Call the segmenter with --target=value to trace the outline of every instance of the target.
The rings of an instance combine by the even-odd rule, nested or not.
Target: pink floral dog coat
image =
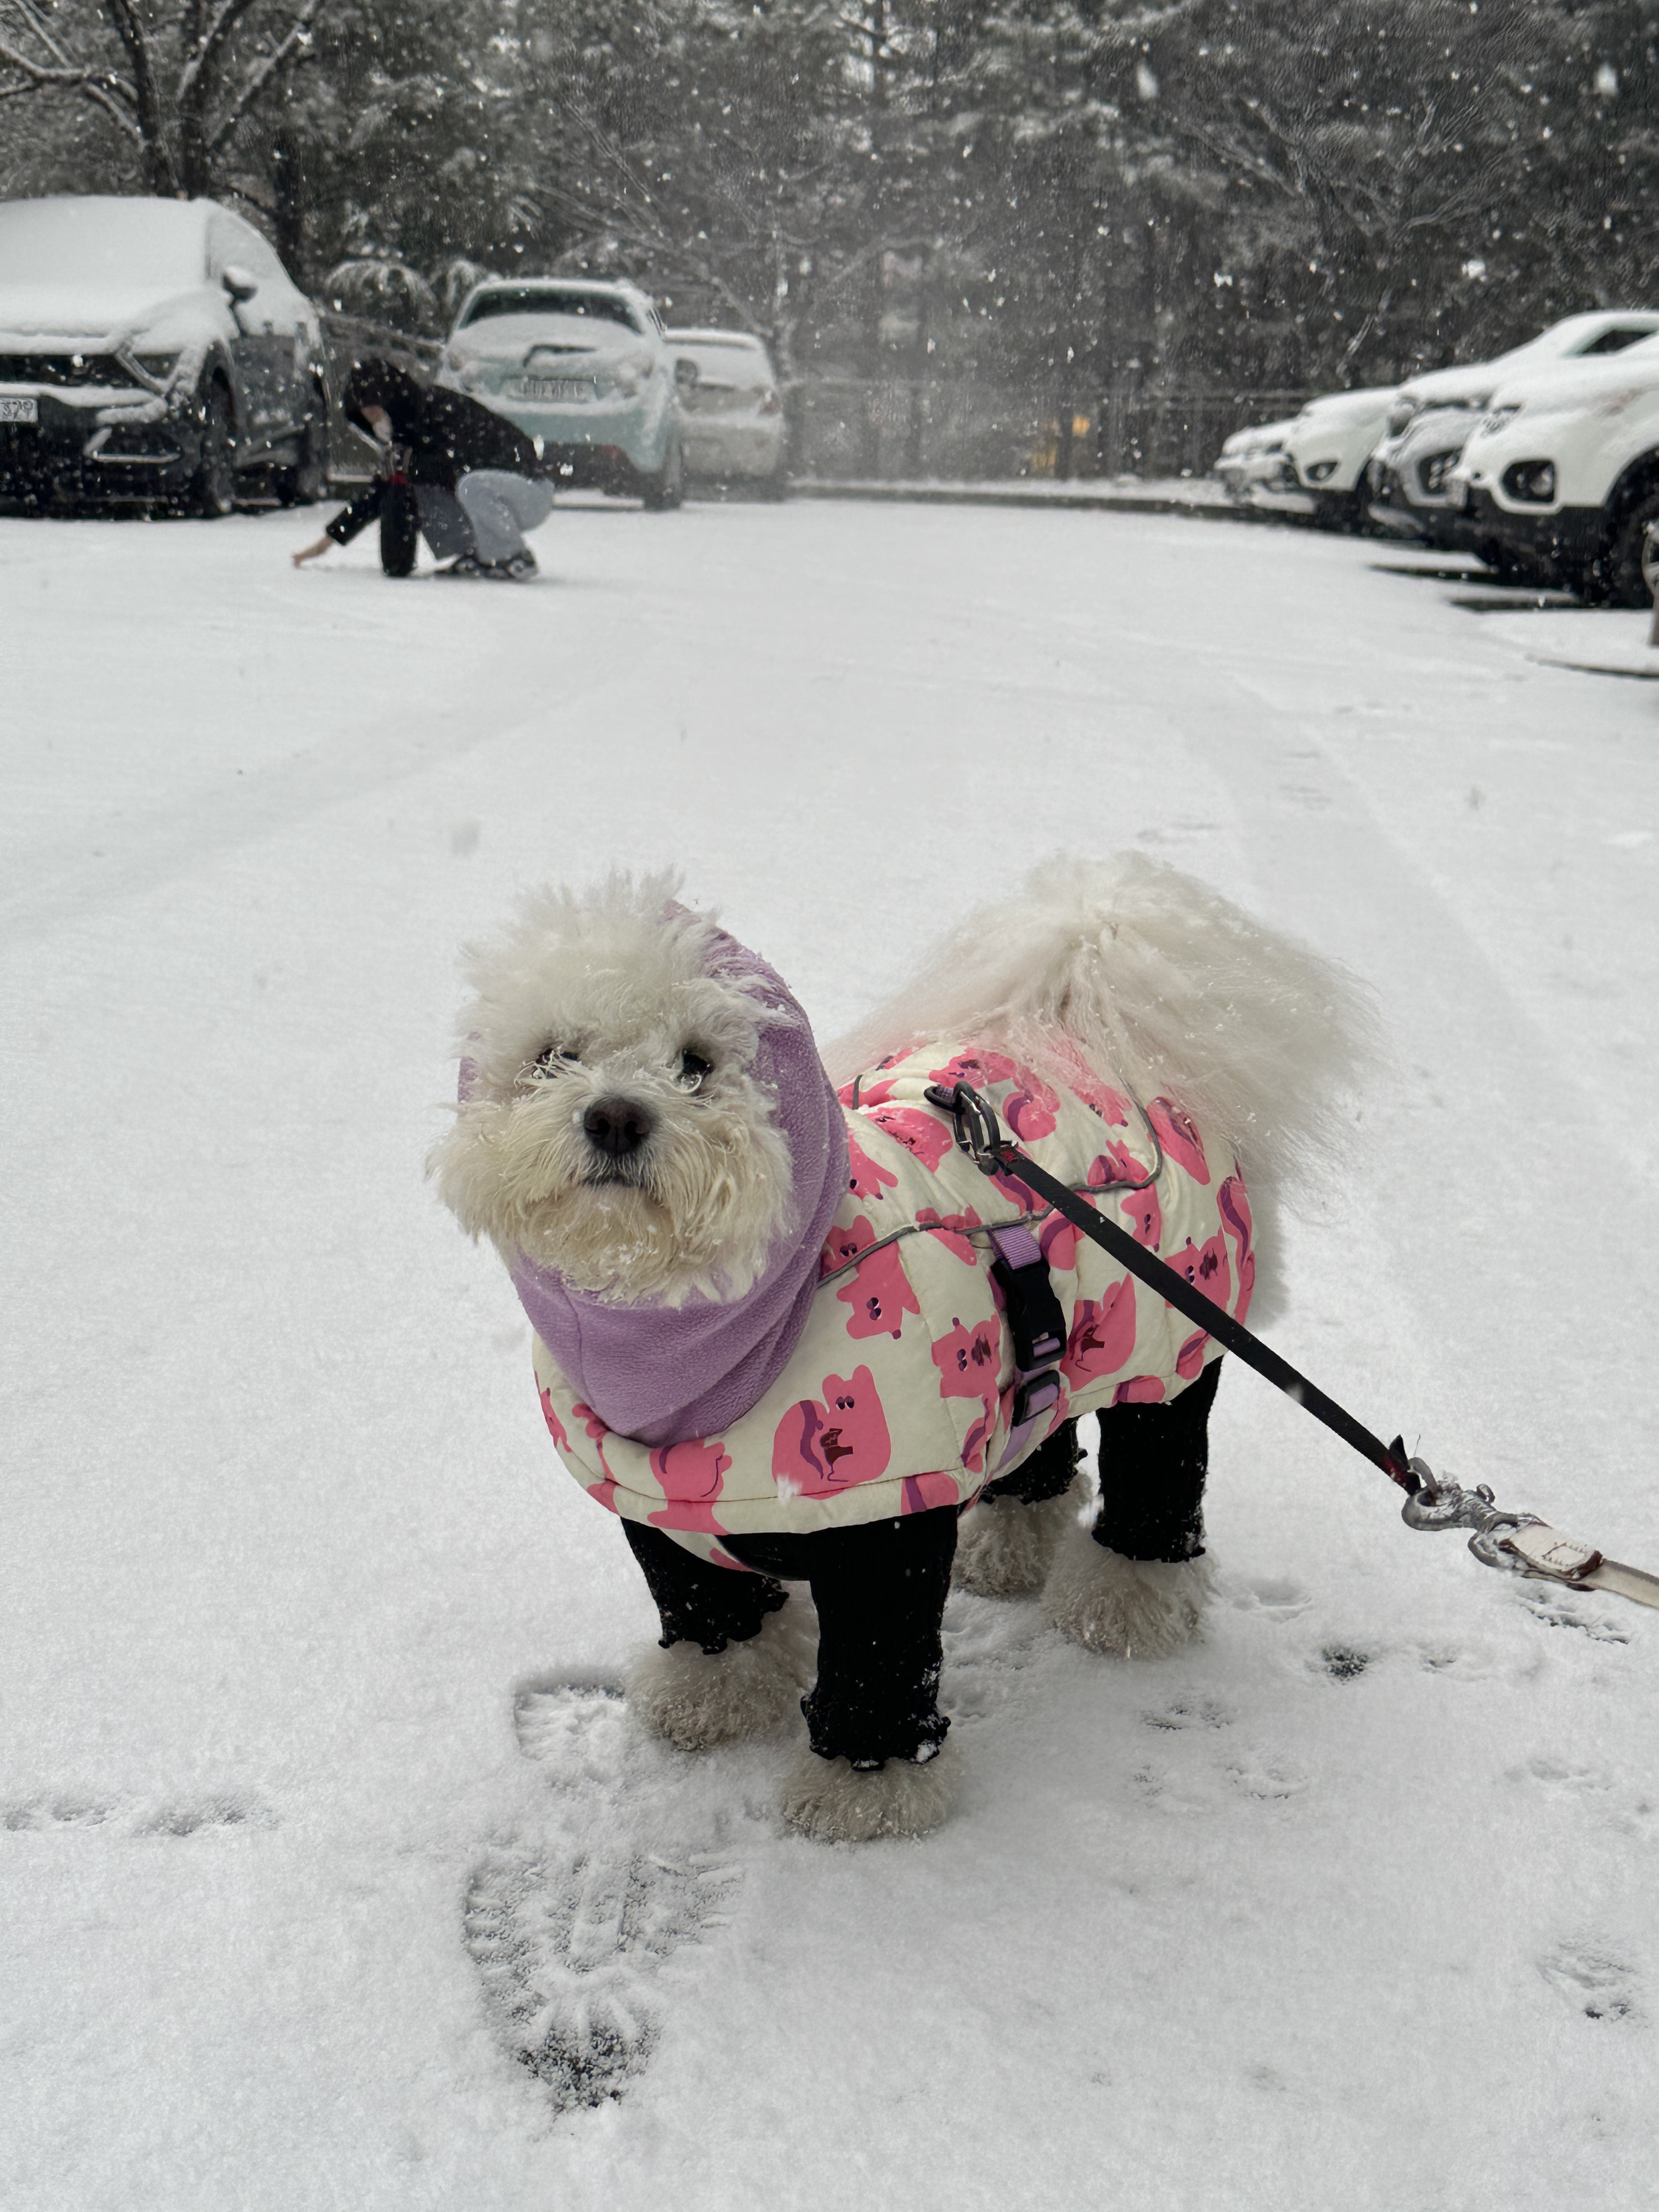
[[[751,1408],[720,1432],[653,1447],[610,1429],[572,1390],[538,1337],[534,1358],[544,1419],[562,1460],[592,1497],[623,1517],[658,1527],[707,1559],[735,1569],[722,1535],[808,1532],[969,1502],[1067,1419],[1115,1404],[1170,1400],[1194,1381],[1220,1348],[1012,1177],[986,1177],[955,1147],[952,1119],[924,1097],[929,1084],[970,1083],[1038,1164],[1115,1213],[1136,1237],[1241,1321],[1255,1277],[1250,1210],[1236,1164],[1212,1163],[1194,1122],[1164,1098],[1140,1106],[1077,1064],[1062,1088],[992,1050],[933,1045],[886,1065],[841,1093],[848,1139],[849,1183],[824,1241],[811,1313],[782,1371]],[[1035,1231],[1067,1323],[1057,1400],[1032,1426],[1014,1424],[1015,1358],[988,1231],[1024,1222]]]

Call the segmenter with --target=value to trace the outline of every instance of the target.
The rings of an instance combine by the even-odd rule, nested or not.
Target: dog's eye
[[[561,1068],[580,1065],[580,1054],[574,1048],[553,1042],[547,1044],[537,1055],[533,1063],[534,1071],[542,1075],[557,1074]]]
[[[694,1050],[688,1048],[682,1053],[680,1067],[678,1079],[679,1087],[689,1091],[696,1091],[701,1088],[707,1077],[714,1072],[712,1064]]]

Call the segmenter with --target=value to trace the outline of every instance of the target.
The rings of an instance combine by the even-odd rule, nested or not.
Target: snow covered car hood
[[[1290,427],[1297,428],[1355,426],[1383,416],[1396,397],[1397,386],[1371,388],[1322,395],[1310,401]]]

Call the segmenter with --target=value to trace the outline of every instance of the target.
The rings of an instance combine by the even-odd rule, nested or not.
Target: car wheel
[[[198,461],[186,502],[190,512],[203,519],[216,519],[229,514],[234,509],[234,475],[233,462],[234,434],[229,393],[223,383],[216,379],[210,386],[200,414],[201,428]]]
[[[674,437],[666,451],[662,470],[655,475],[645,477],[642,485],[643,505],[650,512],[666,512],[681,507],[684,495],[684,475],[683,451],[679,438]]]
[[[1627,511],[1614,532],[1610,547],[1599,565],[1604,582],[1604,598],[1608,604],[1620,608],[1648,608],[1659,592],[1659,549],[1649,534],[1659,526],[1659,491],[1650,491]]]
[[[279,466],[271,471],[271,485],[280,503],[284,507],[316,503],[327,496],[327,437],[325,405],[321,394],[314,390],[298,436],[298,461],[292,466]]]
[[[380,517],[380,547],[382,568],[388,576],[404,577],[411,574],[416,565],[419,540],[419,511],[414,493],[406,484],[389,486]]]

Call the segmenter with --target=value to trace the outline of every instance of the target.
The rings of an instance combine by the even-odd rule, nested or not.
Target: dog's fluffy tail
[[[1000,1048],[1065,1079],[1066,1038],[1097,1068],[1144,1101],[1162,1095],[1186,1109],[1216,1149],[1232,1148],[1260,1210],[1326,1178],[1348,1155],[1353,1127],[1349,1099],[1378,1054],[1378,1027],[1365,988],[1338,965],[1255,921],[1199,881],[1133,851],[1102,863],[1056,856],[1035,870],[1022,896],[975,912],[933,951],[911,984],[826,1055],[837,1083],[924,1040],[969,1040]]]

